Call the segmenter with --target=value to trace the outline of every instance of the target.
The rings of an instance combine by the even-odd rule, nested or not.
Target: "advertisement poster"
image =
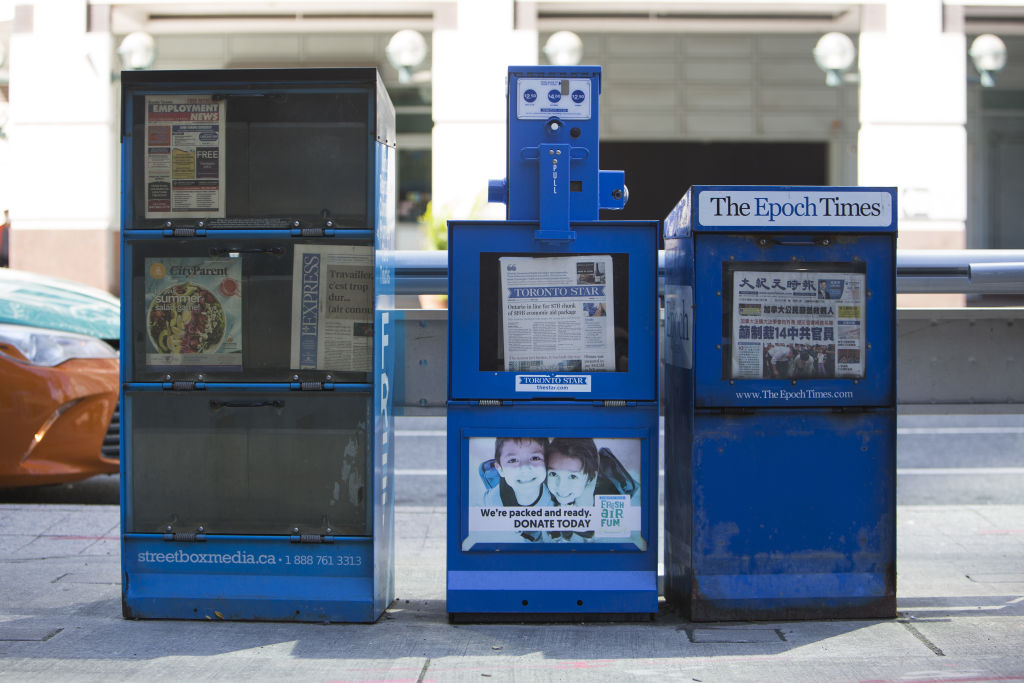
[[[197,258],[145,258],[146,360],[147,366],[209,366],[242,368],[242,260],[238,258]]]
[[[647,546],[642,536],[641,489],[641,438],[474,437],[469,439],[468,535],[462,544],[465,551],[477,544],[512,543],[631,543],[642,550]]]
[[[225,173],[226,100],[200,95],[151,95],[146,97],[145,146],[145,160],[146,218],[203,217],[225,217],[224,192]]]
[[[499,259],[505,369],[512,372],[563,371],[577,372],[614,371],[616,367],[614,348],[613,272],[611,255],[554,257],[503,257]]]
[[[777,271],[767,272],[738,270],[733,273],[732,296],[732,346],[731,379],[762,379],[863,378],[864,372],[865,274],[849,272]]]
[[[291,369],[367,372],[371,370],[373,353],[374,283],[373,246],[296,245],[294,255],[291,339]]]

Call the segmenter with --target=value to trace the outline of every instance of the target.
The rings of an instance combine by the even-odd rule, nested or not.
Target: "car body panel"
[[[34,486],[81,480],[99,474],[119,472],[119,458],[105,456],[100,452],[118,404],[119,392],[119,362],[117,356],[106,358],[72,358],[51,367],[30,363],[14,348],[0,343],[0,457],[0,487]],[[69,332],[97,337],[118,346],[120,312],[118,299],[98,290],[38,275],[0,269],[0,323],[18,324],[58,333]]]

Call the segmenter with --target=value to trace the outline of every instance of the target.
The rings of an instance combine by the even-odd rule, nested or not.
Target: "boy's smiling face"
[[[557,452],[549,453],[547,465],[547,483],[549,491],[560,505],[568,505],[572,504],[581,497],[589,481],[584,470],[583,462],[578,458]]]
[[[504,443],[495,464],[498,471],[505,481],[515,492],[521,504],[529,504],[538,496],[540,487],[546,475],[546,469],[543,446],[533,441],[519,441],[509,440]]]

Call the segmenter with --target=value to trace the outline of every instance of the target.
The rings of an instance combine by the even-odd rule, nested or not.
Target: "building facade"
[[[350,66],[380,67],[399,114],[399,248],[418,248],[424,242],[416,221],[431,200],[434,216],[457,218],[502,215],[502,207],[485,204],[487,180],[504,176],[505,74],[509,64],[549,63],[543,48],[555,31],[572,31],[582,39],[581,63],[602,65],[602,167],[624,169],[632,200],[624,218],[660,218],[691,183],[894,185],[899,188],[900,248],[1024,248],[1024,231],[1016,218],[1024,206],[1024,72],[1024,2],[916,0],[857,2],[768,1],[654,2],[639,0],[376,0],[371,2],[277,1],[13,0],[0,20],[0,37],[6,45],[6,120],[0,145],[3,178],[0,202],[11,213],[11,267],[67,277],[116,292],[119,170],[118,90],[124,37],[142,31],[154,40],[153,69]],[[811,55],[819,36],[835,31],[853,38],[858,59],[836,86],[829,86]],[[997,33],[1007,46],[1008,62],[991,87],[983,87],[967,51],[974,38],[982,33]],[[388,61],[387,47],[396,31],[412,29],[427,38],[426,59],[400,71]],[[932,297],[919,303],[956,304],[962,297]]]

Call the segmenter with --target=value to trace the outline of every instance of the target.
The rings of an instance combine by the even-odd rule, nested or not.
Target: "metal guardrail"
[[[1020,294],[1024,293],[1024,250],[897,250],[897,293],[907,293]],[[448,251],[395,251],[396,294],[448,294]],[[659,253],[659,290],[663,284],[664,276],[664,251]]]

